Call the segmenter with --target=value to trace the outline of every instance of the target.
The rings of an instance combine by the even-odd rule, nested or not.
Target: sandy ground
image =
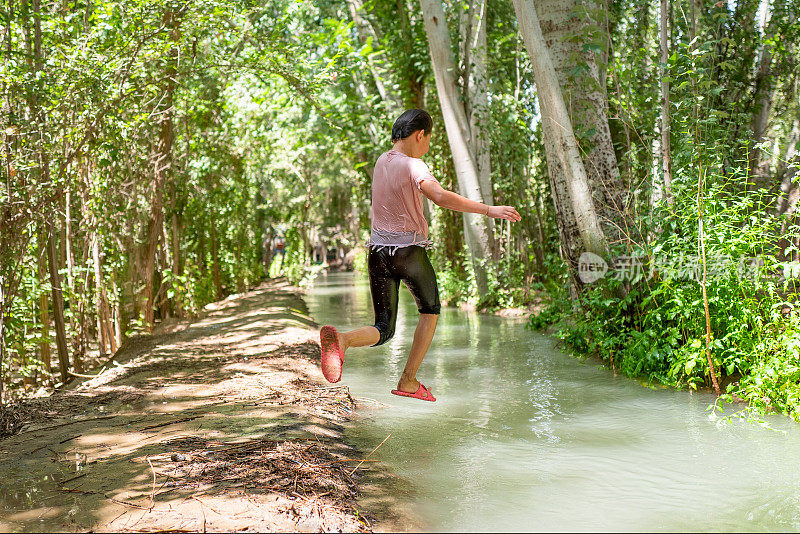
[[[14,435],[0,441],[0,531],[371,531],[409,526],[392,511],[391,495],[381,495],[379,465],[361,461],[371,451],[356,451],[342,442],[342,427],[357,406],[346,387],[331,386],[321,377],[316,327],[297,293],[284,282],[274,281],[209,306],[199,319],[161,329],[160,333],[132,340],[119,351],[111,368],[61,394],[31,403],[13,417]]]

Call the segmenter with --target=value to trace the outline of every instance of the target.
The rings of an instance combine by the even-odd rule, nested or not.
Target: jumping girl
[[[448,209],[516,221],[522,219],[515,208],[508,206],[491,206],[471,200],[443,188],[420,158],[429,151],[433,120],[425,110],[413,109],[404,112],[395,122],[392,131],[393,149],[380,156],[375,164],[372,187],[372,222],[369,246],[368,269],[376,324],[340,333],[332,326],[323,326],[320,332],[322,372],[329,382],[340,381],[346,349],[382,345],[394,335],[397,313],[399,284],[402,280],[416,301],[419,318],[406,365],[393,394],[429,401],[436,400],[429,389],[416,379],[416,373],[432,341],[440,311],[440,305],[436,276],[426,251],[432,244],[428,239],[428,225],[423,213],[423,194],[439,206]]]

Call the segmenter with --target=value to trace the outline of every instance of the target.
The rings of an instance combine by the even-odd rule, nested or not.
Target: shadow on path
[[[369,462],[355,468],[368,451],[356,451],[343,443],[341,430],[356,405],[347,388],[324,385],[318,364],[320,356],[315,323],[309,317],[304,303],[284,281],[270,281],[249,292],[209,305],[200,319],[171,327],[174,331],[130,340],[118,353],[113,366],[96,377],[42,403],[43,408],[21,432],[0,442],[0,531],[96,530],[105,531],[232,531],[246,528],[258,531],[369,531],[375,519],[359,510],[360,474],[368,467],[374,480],[391,476]],[[388,514],[392,497],[377,484],[370,484],[369,502]],[[383,517],[387,525],[397,525],[400,518]]]

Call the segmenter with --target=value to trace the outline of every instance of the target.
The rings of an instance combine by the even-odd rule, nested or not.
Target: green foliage
[[[721,182],[710,189],[704,208],[707,232],[704,236],[707,251],[706,284],[712,337],[708,346],[718,376],[727,386],[727,392],[749,401],[755,408],[776,410],[798,419],[798,320],[792,303],[796,297],[790,280],[784,277],[785,262],[776,262],[763,243],[777,240],[777,220],[768,225],[765,218],[753,218],[750,208],[751,195],[725,192],[730,183]],[[577,352],[597,355],[626,374],[677,387],[710,386],[710,377],[706,354],[706,330],[704,306],[701,288],[702,270],[697,253],[697,218],[691,219],[692,205],[688,202],[679,209],[684,216],[682,225],[672,216],[665,220],[664,232],[654,242],[647,271],[652,275],[626,289],[627,295],[619,298],[620,283],[609,280],[585,288],[580,300],[581,312],[573,323],[562,323],[559,336]],[[538,326],[546,321],[537,318],[531,324]]]
[[[355,257],[353,266],[353,270],[364,275],[368,275],[368,254],[366,248],[362,251],[357,251]]]
[[[294,228],[288,228],[285,233],[286,250],[284,260],[283,258],[282,273],[293,283],[298,283],[303,279],[306,273],[305,270],[306,265],[302,239],[298,230]]]
[[[467,302],[475,292],[475,285],[474,276],[471,275],[471,271],[466,271],[457,267],[458,264],[463,265],[469,262],[469,253],[465,246],[458,253],[455,258],[449,258],[434,252],[432,260],[437,273],[437,281],[439,288],[441,300],[452,305],[461,302]]]
[[[566,318],[571,309],[570,302],[566,294],[560,298],[554,298],[547,307],[537,314],[531,314],[526,327],[533,330],[543,330],[552,325]],[[582,350],[581,352],[586,352],[586,350]]]
[[[693,142],[696,125],[686,118],[687,136],[675,152],[674,206],[663,205],[653,214],[652,242],[639,255],[645,259],[645,277],[636,283],[605,280],[585,288],[580,299],[580,314],[573,323],[563,323],[559,336],[578,353],[595,354],[625,374],[676,387],[710,386],[707,349],[710,353],[717,375],[730,394],[747,400],[754,408],[775,410],[798,419],[797,315],[785,313],[796,299],[792,269],[794,264],[776,259],[783,253],[776,245],[782,238],[792,242],[794,235],[781,234],[781,219],[765,214],[764,198],[760,191],[743,191],[739,184],[748,182],[747,161],[737,161],[730,155],[735,153],[736,141],[726,144],[724,126],[713,113],[699,120],[702,136],[717,136],[715,146]],[[710,319],[711,342],[706,343],[706,322],[702,287],[704,276],[702,256],[698,253],[701,240],[705,248],[705,282]],[[698,206],[702,208],[702,235]],[[698,186],[704,187],[698,198]]]
[[[612,255],[639,256],[643,262],[643,275],[622,282],[607,278],[582,288],[575,315],[554,305],[529,322],[536,329],[557,322],[559,337],[578,354],[594,354],[624,374],[675,387],[710,387],[709,354],[728,399],[743,398],[755,411],[779,411],[799,420],[795,267],[797,228],[774,214],[773,191],[758,186],[751,159],[752,140],[749,125],[754,111],[752,99],[742,98],[754,84],[752,67],[758,38],[751,27],[732,22],[725,6],[718,4],[696,24],[702,34],[692,43],[687,19],[676,20],[675,39],[667,67],[672,88],[673,204],[664,199],[652,208],[648,188],[632,189],[631,209],[647,240],[631,249],[613,250]],[[608,98],[624,122],[611,124],[623,175],[628,183],[647,183],[652,172],[649,150],[653,135],[646,125],[655,123],[658,81],[643,66],[648,42],[655,42],[654,27],[648,24],[646,8],[622,2],[613,7],[611,24],[624,39],[618,40],[611,68],[614,82]],[[776,31],[796,36],[796,29],[779,9],[774,14]],[[711,336],[707,341],[705,299],[709,310]],[[795,114],[776,118],[778,124],[794,121]],[[720,47],[720,33],[726,36],[725,47]],[[755,4],[743,6],[744,17]],[[776,67],[775,76],[785,76],[785,72]]]
[[[357,245],[360,230],[353,222],[365,212],[364,180],[354,168],[357,157],[340,143],[347,131],[335,122],[343,120],[363,129],[370,117],[353,97],[352,78],[370,59],[369,47],[357,45],[352,24],[339,5],[279,1],[256,5],[223,0],[200,5],[174,2],[108,2],[43,5],[37,14],[29,2],[13,3],[3,13],[2,49],[15,51],[0,64],[4,109],[1,126],[0,251],[0,314],[4,352],[2,381],[16,386],[23,375],[36,383],[49,383],[51,371],[39,360],[39,349],[51,340],[41,338],[40,294],[52,315],[46,265],[41,273],[36,264],[46,250],[38,239],[52,228],[56,236],[70,362],[81,361],[88,368],[102,355],[96,326],[103,294],[110,320],[127,335],[146,329],[142,320],[146,247],[154,238],[153,311],[156,321],[195,314],[206,304],[231,293],[243,291],[263,280],[277,241],[287,238],[287,260],[270,265],[273,276],[287,276],[298,282],[312,276],[308,242],[319,230],[327,244],[348,250]],[[167,165],[161,188],[154,183],[154,170]],[[41,36],[40,59],[27,54]],[[167,138],[171,143],[169,155],[163,159],[159,146]],[[93,254],[94,242],[100,243],[96,262]]]
[[[743,375],[737,387],[730,389],[731,393],[746,399],[755,407],[763,412],[775,411],[792,416],[796,421],[800,421],[800,321],[795,313],[787,317],[779,316],[764,329],[762,338],[754,346],[754,357],[749,361],[750,367],[747,373]]]

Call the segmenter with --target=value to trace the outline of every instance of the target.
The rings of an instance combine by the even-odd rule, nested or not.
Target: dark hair
[[[410,109],[402,113],[395,122],[392,129],[392,142],[407,138],[416,131],[423,130],[425,135],[429,135],[432,130],[432,118],[426,111],[419,109]]]

